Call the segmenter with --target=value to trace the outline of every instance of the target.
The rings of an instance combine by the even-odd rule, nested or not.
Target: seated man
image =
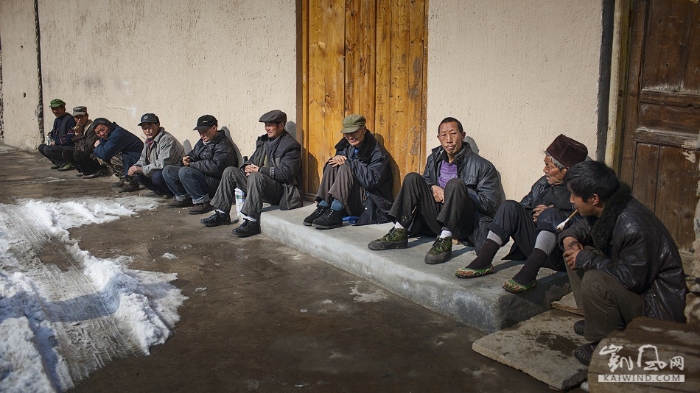
[[[438,136],[441,146],[434,149],[429,157],[422,177],[416,173],[410,173],[406,176],[389,214],[390,219],[395,220],[395,226],[383,237],[368,244],[370,250],[398,249],[407,247],[408,234],[426,233],[438,237],[424,259],[426,264],[434,264],[446,262],[452,255],[452,238],[462,239],[472,234],[477,227],[482,216],[492,217],[501,203],[502,188],[497,170],[489,161],[476,154],[464,140],[466,136],[462,124],[456,119],[449,117],[441,121],[438,131]]]
[[[316,210],[302,221],[307,227],[312,225],[318,229],[329,229],[342,226],[344,211],[353,216],[359,216],[357,225],[382,222],[387,222],[387,215],[392,203],[392,174],[387,153],[365,126],[366,117],[354,113],[343,120],[343,138],[336,145],[336,154],[328,160],[324,168],[321,183],[315,198],[318,203]]]
[[[172,194],[165,181],[162,174],[162,170],[165,165],[178,165],[184,155],[184,149],[180,142],[163,128],[160,126],[159,119],[154,113],[146,113],[141,118],[141,122],[138,124],[146,137],[144,148],[138,161],[128,169],[129,176],[135,176],[137,181],[156,194],[162,196]]]
[[[578,212],[585,218],[559,234],[576,304],[585,313],[585,321],[577,321],[573,329],[591,342],[576,349],[574,355],[581,363],[588,365],[597,343],[614,330],[624,330],[633,319],[639,316],[679,322],[685,322],[684,310],[687,291],[681,259],[674,241],[662,222],[646,207],[632,196],[630,187],[618,181],[613,171],[603,163],[594,161],[585,161],[571,168],[564,177],[564,181],[571,193],[571,200]]]
[[[238,188],[244,191],[247,196],[241,210],[245,221],[232,232],[239,237],[247,237],[260,233],[260,219],[263,202],[280,206],[281,211],[302,207],[301,193],[298,187],[300,183],[298,178],[301,165],[301,146],[285,129],[287,118],[286,114],[279,110],[273,110],[261,116],[259,121],[264,123],[266,133],[257,139],[255,152],[240,168],[230,167],[225,170],[220,184],[211,203],[216,209],[213,215],[200,221],[207,227],[231,224],[229,212],[235,201],[235,189]]]
[[[39,144],[38,151],[52,162],[51,169],[58,169],[63,167],[66,170],[72,169],[72,165],[64,159],[62,153],[65,148],[73,146],[74,127],[76,123],[72,115],[66,112],[66,103],[60,99],[53,99],[50,103],[50,107],[52,112],[56,118],[54,122],[52,130],[48,133],[48,144]]]
[[[78,176],[83,176],[97,173],[99,175],[103,168],[96,159],[92,158],[91,155],[94,149],[94,145],[98,138],[94,130],[94,123],[89,118],[86,106],[79,106],[74,108],[72,113],[76,123],[72,140],[74,147],[68,147],[63,150],[62,155],[65,160],[78,170]],[[60,167],[59,171],[68,170],[71,168]]]
[[[114,123],[104,118],[99,118],[94,121],[96,135],[100,138],[95,142],[93,154],[103,161],[112,174],[118,177],[120,181],[112,185],[119,188],[119,193],[138,190],[138,184],[132,176],[128,175],[128,170],[138,159],[143,148],[143,142],[133,134]]]
[[[213,115],[200,116],[195,128],[199,133],[200,139],[189,153],[182,158],[181,166],[173,165],[166,165],[163,169],[162,173],[168,187],[176,197],[168,203],[168,207],[175,208],[192,206],[189,210],[189,214],[202,214],[212,210],[210,199],[218,187],[225,169],[230,166],[235,166],[239,163],[232,143],[223,130],[218,130],[218,121]]]
[[[519,273],[504,283],[503,288],[510,292],[521,293],[535,287],[537,274],[540,268],[546,266],[556,270],[565,271],[561,250],[556,245],[557,230],[556,226],[567,218],[573,210],[570,200],[570,194],[563,182],[564,175],[570,167],[586,159],[588,152],[586,146],[564,135],[559,135],[549,146],[545,152],[543,175],[532,187],[530,192],[519,202],[508,200],[499,206],[493,221],[489,226],[487,237],[476,258],[466,267],[455,271],[456,276],[462,278],[480,277],[494,272],[492,261],[497,251],[512,237],[515,243],[510,252],[504,259],[522,259],[524,255],[527,259]]]

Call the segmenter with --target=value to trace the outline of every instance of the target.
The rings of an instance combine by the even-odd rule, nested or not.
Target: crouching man
[[[113,184],[114,187],[118,187],[120,192],[127,192],[139,190],[139,185],[133,177],[128,174],[128,170],[138,159],[143,148],[143,142],[137,137],[117,124],[104,118],[99,118],[94,120],[96,135],[100,138],[95,143],[93,152],[95,156],[102,160],[109,169],[111,173],[119,178],[119,182]]]

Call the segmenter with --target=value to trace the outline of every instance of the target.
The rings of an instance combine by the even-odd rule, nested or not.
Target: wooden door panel
[[[659,147],[654,145],[646,144],[638,144],[636,155],[638,161],[635,166],[633,186],[633,196],[648,207],[650,210],[655,211],[656,203],[656,192],[658,179],[657,174],[659,158]]]
[[[679,246],[689,247],[695,239],[693,223],[697,201],[695,193],[697,185],[697,168],[700,156],[697,152],[673,147],[661,147],[659,154],[658,185],[656,199],[656,214],[662,220],[673,235],[676,242]]]

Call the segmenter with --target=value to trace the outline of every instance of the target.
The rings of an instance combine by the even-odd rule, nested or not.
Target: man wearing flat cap
[[[387,152],[378,142],[366,127],[366,118],[358,114],[351,114],[343,119],[342,138],[335,146],[336,152],[324,166],[321,182],[314,200],[318,203],[316,210],[302,221],[307,226],[313,226],[318,229],[329,229],[343,226],[343,215],[359,216],[357,225],[388,222],[387,214],[393,202],[392,189],[392,174]]]
[[[286,114],[278,109],[263,114],[259,120],[264,124],[266,133],[257,139],[255,152],[240,168],[232,167],[226,169],[211,204],[216,209],[213,215],[200,221],[207,227],[231,224],[230,215],[231,206],[235,204],[235,188],[241,189],[246,196],[241,212],[244,218],[243,223],[232,232],[240,238],[260,234],[260,220],[263,202],[280,206],[281,211],[302,207],[302,198],[298,185],[300,184],[299,173],[301,166],[301,146],[285,129],[287,118]]]
[[[556,226],[570,216],[574,209],[570,201],[570,192],[562,181],[568,169],[578,163],[586,160],[588,152],[586,146],[577,141],[562,134],[557,137],[545,151],[543,175],[532,187],[530,192],[519,202],[508,200],[501,204],[489,228],[487,238],[477,256],[467,267],[459,269],[454,273],[461,278],[472,278],[494,273],[492,261],[497,251],[511,239],[515,242],[510,252],[504,259],[510,260],[527,258],[523,268],[511,279],[504,282],[503,288],[509,292],[521,293],[536,287],[536,277],[541,267],[548,267],[555,270],[565,271],[565,267],[561,249],[557,246],[557,233]],[[579,219],[577,215],[570,223]]]
[[[162,173],[163,168],[167,165],[178,165],[181,161],[184,154],[184,149],[180,142],[160,125],[159,117],[152,113],[147,113],[142,116],[139,124],[146,138],[139,160],[132,166],[128,170],[128,174],[135,177],[138,182],[157,195],[162,196],[173,195],[165,182]]]
[[[143,148],[143,142],[136,136],[116,123],[104,118],[98,118],[94,120],[96,135],[100,138],[95,142],[93,153],[98,158],[103,161],[112,174],[118,177],[119,181],[111,185],[117,188],[119,192],[128,192],[138,190],[138,184],[134,178],[128,174],[128,170],[138,159]]]
[[[73,108],[72,114],[76,123],[72,140],[74,147],[69,147],[63,150],[62,154],[64,159],[68,162],[74,167],[78,170],[78,176],[84,176],[94,174],[100,174],[103,168],[97,160],[91,157],[91,153],[93,152],[95,143],[98,138],[94,130],[95,125],[88,115],[87,107],[83,106],[78,106]],[[58,171],[70,170],[61,166]]]
[[[62,153],[65,148],[73,146],[74,128],[76,124],[72,115],[66,111],[66,103],[60,99],[53,99],[50,103],[51,112],[57,117],[54,121],[52,130],[48,134],[48,143],[38,145],[38,151],[52,162],[51,169],[65,168],[64,170],[72,169],[72,165],[64,159]]]
[[[213,115],[204,115],[199,118],[194,129],[199,133],[200,139],[189,153],[182,158],[180,166],[172,165],[166,165],[163,169],[162,173],[168,187],[174,195],[174,199],[167,204],[169,208],[190,207],[189,214],[201,214],[211,211],[212,207],[209,202],[217,189],[225,168],[239,164],[233,144],[223,130],[218,130],[218,121]]]

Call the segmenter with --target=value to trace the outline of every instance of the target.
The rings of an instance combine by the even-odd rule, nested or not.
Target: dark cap
[[[89,114],[87,112],[87,108],[84,106],[76,106],[78,107],[74,107],[73,110],[72,115],[74,116],[85,115]]]
[[[562,134],[560,134],[550,145],[546,150],[547,153],[564,166],[569,168],[580,162],[584,161],[588,155],[588,151],[586,146],[579,142]]]
[[[66,104],[63,100],[59,99],[53,99],[50,103],[50,108],[55,108],[63,106],[67,105]]]
[[[351,114],[343,119],[342,124],[343,124],[343,128],[340,133],[352,133],[358,130],[360,127],[365,126],[366,122],[366,118],[364,116],[357,114]]]
[[[273,123],[287,122],[287,117],[286,113],[285,113],[280,110],[273,110],[271,111],[266,113],[260,117],[259,122]]]
[[[197,122],[197,126],[193,129],[199,131],[207,130],[213,126],[217,126],[218,125],[218,121],[217,120],[214,116],[210,115],[204,115],[200,117],[199,117]]]
[[[143,115],[142,116],[140,121],[141,122],[137,125],[140,126],[144,123],[155,123],[160,124],[159,118],[154,114],[152,113],[147,113]]]

